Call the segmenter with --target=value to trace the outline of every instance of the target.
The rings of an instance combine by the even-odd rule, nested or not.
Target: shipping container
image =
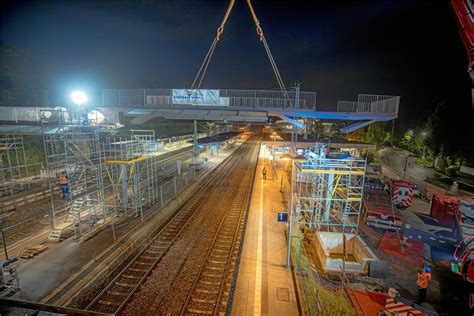
[[[399,230],[402,225],[402,213],[392,205],[390,197],[384,190],[367,188],[364,193],[364,199],[363,197],[364,207],[365,221],[368,226],[393,230]]]
[[[449,228],[453,229],[454,215],[455,211],[458,207],[459,202],[459,198],[455,197],[437,194],[433,194],[430,211],[430,216],[434,218],[443,226]]]
[[[390,187],[392,203],[396,206],[400,208],[405,208],[411,206],[413,197],[413,185],[410,181],[390,179],[389,183]]]

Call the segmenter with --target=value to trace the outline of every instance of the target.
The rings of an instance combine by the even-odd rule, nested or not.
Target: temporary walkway
[[[284,210],[284,194],[279,191],[284,177],[283,183],[289,183],[283,170],[278,169],[276,175],[272,170],[271,162],[265,158],[265,153],[261,152],[255,180],[239,270],[231,315],[298,315],[298,309],[291,271],[286,266],[287,251],[286,224],[277,222],[277,213]],[[267,180],[262,179],[262,170],[264,165],[267,171]]]

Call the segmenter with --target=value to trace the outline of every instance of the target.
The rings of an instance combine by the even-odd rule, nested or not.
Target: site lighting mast
[[[88,122],[87,111],[84,110],[84,107],[88,100],[88,96],[85,92],[80,90],[77,90],[72,92],[70,97],[73,102],[77,107],[77,109],[72,109],[70,115],[74,115],[71,113],[76,113],[78,114],[79,122],[83,125],[87,125]]]
[[[81,107],[85,104],[87,103],[88,99],[87,94],[83,91],[77,90],[72,93],[71,96],[72,101],[78,106]]]

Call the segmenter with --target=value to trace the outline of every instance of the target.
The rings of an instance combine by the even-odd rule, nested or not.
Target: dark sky
[[[355,100],[358,93],[401,95],[400,117],[405,126],[411,126],[423,119],[433,110],[439,100],[446,99],[454,110],[465,111],[471,109],[470,80],[466,70],[467,59],[456,25],[449,1],[280,1],[274,2],[253,0],[254,6],[286,84],[299,80],[303,90],[317,91],[320,107],[330,109],[340,100]],[[1,40],[3,45],[25,49],[30,52],[29,68],[37,86],[51,90],[52,95],[67,96],[74,87],[98,92],[102,88],[168,88],[189,87],[206,53],[227,6],[227,1],[67,1],[3,1],[1,17]],[[244,0],[237,0],[211,64],[203,87],[261,89],[278,87],[262,45],[259,41],[249,12]]]

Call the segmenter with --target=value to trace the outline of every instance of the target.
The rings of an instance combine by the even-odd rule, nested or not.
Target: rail
[[[179,315],[184,315],[188,313],[207,314],[217,314],[221,312],[220,308],[225,311],[227,306],[222,306],[223,293],[228,290],[225,286],[235,255],[236,245],[241,240],[246,211],[248,208],[248,201],[251,189],[252,175],[247,170],[247,175],[242,177],[237,189],[227,205],[224,216],[222,218],[208,250],[206,254],[184,304]]]
[[[142,249],[104,288],[87,306],[85,310],[95,310],[100,311],[104,310],[116,313],[121,311],[139,288],[175,241],[204,203],[209,193],[212,192],[227,175],[232,167],[239,160],[238,156],[234,154],[225,159],[223,165],[222,163],[210,178],[205,182],[197,193],[180,208],[168,222]],[[243,150],[242,146],[236,153]],[[126,279],[126,282],[119,282]]]

